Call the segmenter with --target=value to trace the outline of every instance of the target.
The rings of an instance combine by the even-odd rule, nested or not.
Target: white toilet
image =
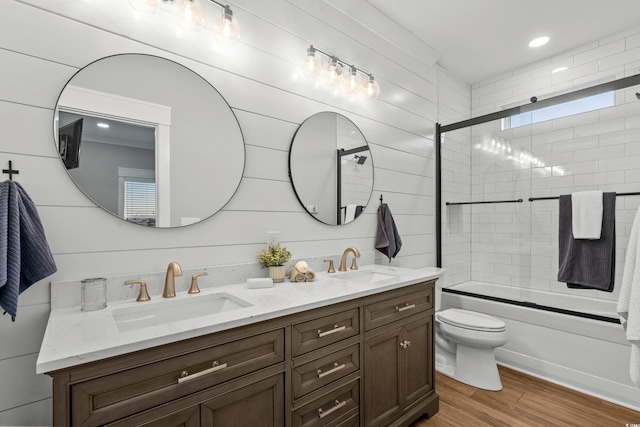
[[[436,298],[437,311],[435,316],[436,326],[436,370],[441,373],[464,383],[483,389],[497,391],[503,389],[494,355],[495,348],[504,345],[508,339],[505,323],[497,318],[484,314],[471,311],[451,308],[439,312],[441,291]]]

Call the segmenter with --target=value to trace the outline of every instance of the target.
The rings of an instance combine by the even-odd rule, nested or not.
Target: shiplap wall
[[[10,159],[20,172],[16,177],[37,205],[59,272],[35,285],[21,295],[16,323],[0,317],[0,425],[48,425],[51,418],[51,385],[48,376],[35,374],[35,364],[50,308],[49,282],[100,276],[123,275],[165,270],[168,261],[178,260],[184,268],[252,262],[266,241],[266,230],[279,230],[281,240],[297,258],[340,255],[348,245],[372,251],[375,237],[376,213],[380,193],[390,206],[405,244],[392,265],[418,267],[434,265],[433,164],[433,129],[436,118],[438,74],[434,65],[437,55],[392,23],[374,32],[354,21],[355,14],[342,13],[329,1],[305,0],[237,0],[230,4],[242,26],[242,40],[231,53],[212,51],[208,33],[176,35],[174,18],[166,9],[153,15],[136,17],[126,0],[51,1],[47,0],[4,0],[0,20],[0,164],[4,168]],[[57,156],[52,137],[53,112],[58,95],[69,78],[80,68],[101,57],[122,53],[148,53],[174,60],[201,74],[224,96],[238,117],[245,139],[247,155],[244,176],[237,193],[221,212],[199,224],[177,229],[146,229],[117,219],[93,205],[72,183]],[[370,145],[375,164],[374,194],[363,216],[343,227],[324,226],[309,216],[297,202],[287,176],[287,158],[290,141],[298,125],[310,115],[327,109],[348,116],[362,131]],[[373,73],[383,87],[380,99],[371,103],[355,102],[302,79],[297,69],[306,49],[312,43]],[[209,15],[220,12],[212,3],[204,8]],[[358,6],[359,1],[344,1],[340,7]],[[411,47],[411,53],[397,46]],[[376,261],[386,262],[380,254]]]

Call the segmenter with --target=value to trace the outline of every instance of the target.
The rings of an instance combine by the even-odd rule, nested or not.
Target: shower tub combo
[[[457,308],[475,311],[497,317],[506,323],[509,338],[507,343],[495,351],[496,360],[500,364],[636,410],[640,410],[640,389],[634,386],[629,377],[630,348],[616,314],[616,302],[534,290],[525,290],[511,286],[471,281],[444,288],[442,294],[442,309]]]

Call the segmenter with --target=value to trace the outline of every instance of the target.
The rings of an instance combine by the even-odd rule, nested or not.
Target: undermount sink
[[[184,320],[235,310],[251,306],[251,304],[228,293],[217,293],[213,294],[193,296],[182,299],[169,299],[159,302],[155,302],[114,309],[112,313],[118,328],[121,332],[134,330]]]
[[[344,273],[339,275],[335,277],[336,279],[359,282],[362,283],[373,283],[391,279],[397,279],[399,276],[374,271],[366,270],[361,271],[356,271]]]

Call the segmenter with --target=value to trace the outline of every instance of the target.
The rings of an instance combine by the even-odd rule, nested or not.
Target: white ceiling
[[[439,53],[439,63],[460,78],[471,84],[594,42],[602,38],[640,25],[640,0],[392,0],[365,0],[372,6]],[[545,34],[551,38],[549,44],[536,49],[528,48],[528,42],[534,38]],[[362,22],[368,26],[375,29],[375,22]]]

